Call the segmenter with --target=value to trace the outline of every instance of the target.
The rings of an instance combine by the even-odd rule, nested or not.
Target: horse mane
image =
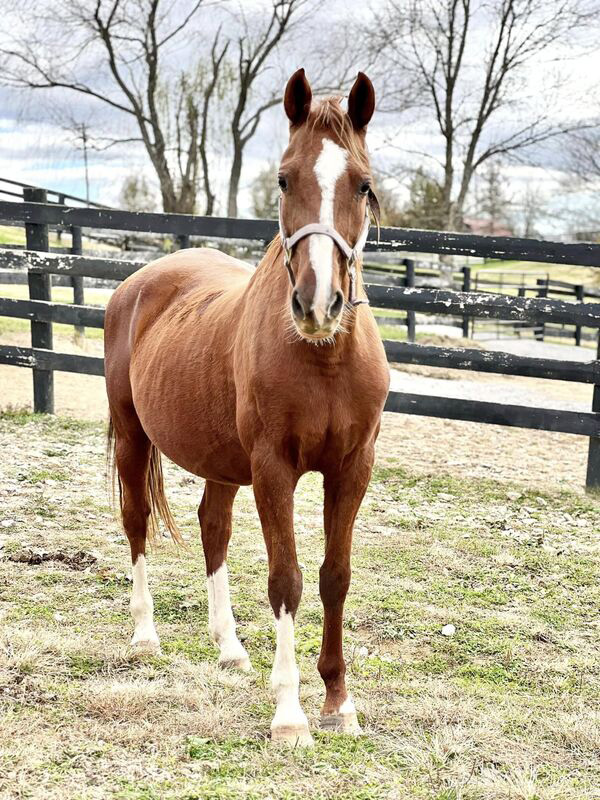
[[[327,97],[311,108],[308,123],[313,131],[317,128],[323,128],[331,130],[344,148],[348,150],[352,156],[364,170],[369,170],[369,164],[367,151],[361,138],[357,135],[347,114],[341,107],[342,96]]]
[[[271,265],[275,263],[283,251],[283,247],[279,233],[278,232],[268,245],[262,258],[257,266],[266,265]]]

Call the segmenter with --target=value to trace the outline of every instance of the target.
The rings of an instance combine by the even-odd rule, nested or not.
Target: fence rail
[[[134,213],[109,209],[75,208],[46,203],[43,190],[28,189],[24,203],[0,202],[0,217],[13,225],[25,225],[27,249],[0,250],[0,267],[19,268],[27,272],[30,300],[0,299],[0,315],[21,318],[31,321],[31,347],[0,346],[0,362],[33,369],[35,411],[53,411],[53,370],[103,375],[103,359],[88,356],[58,353],[53,350],[52,323],[102,328],[105,310],[83,304],[83,276],[122,281],[141,267],[142,263],[82,255],[82,227],[173,234],[181,245],[188,245],[190,236],[267,242],[276,234],[277,224],[271,221],[194,217],[172,214]],[[594,386],[594,399],[590,413],[391,392],[385,407],[389,411],[577,434],[589,437],[587,487],[600,489],[600,359],[586,363],[517,356],[508,353],[417,345],[413,342],[384,341],[389,362],[413,364],[586,383]],[[473,318],[528,322],[540,326],[553,322],[600,330],[600,303],[571,302],[546,296],[548,286],[542,288],[537,297],[513,296],[471,290],[470,272],[466,267],[458,277],[462,291],[415,287],[419,276],[413,260],[404,259],[404,275],[368,276],[366,291],[374,308],[406,310],[409,338],[414,338],[414,316],[416,312],[459,316],[465,331]],[[383,228],[380,242],[369,240],[368,249],[463,255],[600,267],[600,245],[574,244]],[[71,227],[74,242],[71,253],[49,253],[48,234],[50,226]],[[60,304],[51,301],[51,275],[63,276],[73,282],[74,304]]]

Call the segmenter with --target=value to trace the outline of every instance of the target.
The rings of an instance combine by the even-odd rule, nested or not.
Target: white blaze
[[[276,711],[270,728],[288,727],[308,727],[307,718],[301,708],[299,700],[299,671],[297,667],[295,658],[294,623],[292,615],[286,612],[285,605],[282,605],[279,617],[275,619],[276,635],[276,650],[271,679],[272,686],[276,699]]]
[[[135,623],[135,628],[132,641],[132,645],[142,642],[159,643],[153,620],[153,602],[148,587],[145,555],[139,555],[132,569],[133,588],[130,603],[130,611]]]
[[[236,626],[231,607],[227,566],[225,562],[207,579],[209,622],[209,630],[220,651],[219,662],[223,664],[232,664],[242,669],[249,670],[250,666],[248,654],[236,636]]]
[[[346,151],[328,138],[324,138],[321,152],[317,159],[314,169],[321,192],[320,223],[335,228],[334,219],[334,204],[336,183],[346,167],[347,157]],[[322,318],[327,313],[329,303],[333,278],[333,255],[334,241],[329,237],[322,234],[311,234],[309,241],[309,251],[311,263],[315,272],[316,282],[314,301],[314,309]]]

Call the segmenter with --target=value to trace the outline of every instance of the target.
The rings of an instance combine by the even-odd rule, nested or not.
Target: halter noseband
[[[349,292],[348,303],[352,306],[369,303],[367,298],[356,298],[356,263],[366,242],[370,226],[369,213],[370,205],[367,201],[364,224],[355,246],[351,247],[336,229],[322,223],[310,223],[300,228],[288,238],[285,234],[282,217],[282,195],[279,199],[279,230],[284,253],[284,264],[288,272],[292,286],[295,286],[295,277],[291,267],[292,251],[294,246],[302,239],[312,234],[320,234],[330,237],[338,247],[346,259],[346,265],[349,278]]]

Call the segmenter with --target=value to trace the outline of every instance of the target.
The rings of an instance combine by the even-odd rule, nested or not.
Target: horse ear
[[[301,67],[292,75],[287,84],[284,96],[284,105],[285,111],[290,121],[291,125],[296,126],[302,125],[306,120],[310,111],[312,96],[311,88],[305,76],[305,70]]]
[[[364,130],[373,116],[375,105],[375,95],[374,88],[369,78],[364,73],[359,72],[355,82],[350,92],[348,100],[348,114],[355,130],[360,131]]]

